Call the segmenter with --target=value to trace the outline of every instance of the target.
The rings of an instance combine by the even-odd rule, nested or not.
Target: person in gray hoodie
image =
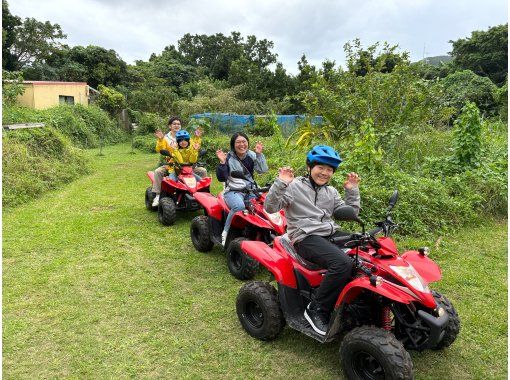
[[[345,195],[345,201],[341,199],[337,190],[333,187],[328,185],[329,181],[342,160],[337,152],[331,147],[324,145],[314,146],[307,156],[306,163],[308,170],[308,176],[295,178],[293,169],[285,167],[279,169],[279,174],[267,195],[264,204],[264,209],[271,214],[284,208],[287,221],[287,233],[298,254],[305,259],[327,270],[321,284],[314,294],[312,301],[305,310],[304,316],[314,330],[321,335],[326,335],[330,314],[341,291],[352,277],[353,260],[336,245],[330,242],[329,238],[346,235],[332,219],[343,205],[352,206],[358,213],[360,208],[359,177],[356,173],[349,173],[344,183]]]

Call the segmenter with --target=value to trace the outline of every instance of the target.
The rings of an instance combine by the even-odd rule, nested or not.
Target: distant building
[[[81,104],[88,107],[92,95],[98,92],[84,82],[70,82],[48,81],[24,81],[25,92],[17,98],[17,102],[22,105],[32,108],[39,109],[43,109],[55,106],[61,104]]]

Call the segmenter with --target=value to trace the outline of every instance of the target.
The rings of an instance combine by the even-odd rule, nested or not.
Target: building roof
[[[87,83],[85,82],[75,82],[55,81],[23,81],[23,84],[43,85],[87,85]]]

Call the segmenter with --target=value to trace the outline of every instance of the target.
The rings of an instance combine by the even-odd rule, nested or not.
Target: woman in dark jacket
[[[222,182],[225,182],[224,199],[230,209],[222,234],[222,245],[224,246],[233,215],[238,211],[245,209],[245,200],[250,196],[242,191],[254,185],[253,174],[255,170],[258,173],[265,173],[268,169],[267,163],[263,152],[263,143],[257,142],[254,151],[249,150],[249,140],[246,134],[238,132],[231,137],[230,144],[230,150],[227,154],[220,149],[216,153],[220,162],[216,169],[217,179]],[[234,178],[229,174],[233,171],[241,171],[246,179]]]

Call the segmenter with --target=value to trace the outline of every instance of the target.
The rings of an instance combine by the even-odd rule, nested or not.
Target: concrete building
[[[17,98],[17,102],[22,105],[32,108],[39,109],[43,109],[55,106],[61,104],[81,104],[88,107],[90,99],[91,92],[98,93],[85,82],[69,82],[47,81],[24,81],[25,92]]]

